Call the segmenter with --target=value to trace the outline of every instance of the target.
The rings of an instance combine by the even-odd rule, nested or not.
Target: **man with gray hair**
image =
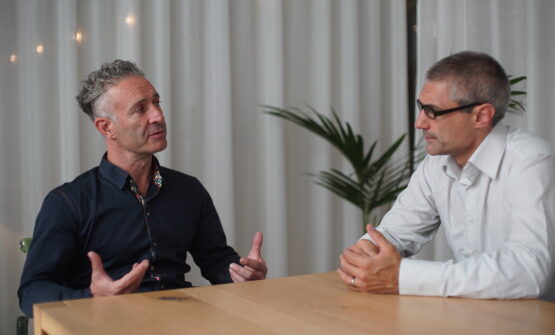
[[[552,147],[546,142],[521,130],[510,129],[498,121],[503,118],[510,96],[510,85],[504,70],[498,62],[486,54],[468,51],[454,54],[439,61],[429,69],[417,103],[419,111],[415,126],[423,131],[428,155],[414,173],[406,189],[400,195],[377,229],[369,225],[365,236],[354,245],[346,249],[340,257],[341,267],[338,272],[344,283],[359,290],[376,293],[508,299],[544,297],[552,300],[555,249],[555,160]],[[433,237],[441,224],[455,259],[444,262],[425,261],[401,257],[417,254]]]
[[[25,314],[32,316],[32,304],[40,302],[102,296],[144,291],[191,287],[185,276],[191,269],[186,262],[187,252],[191,253],[203,276],[214,284],[264,279],[268,269],[261,255],[262,233],[255,233],[252,247],[247,256],[242,258],[228,245],[219,219],[209,194],[197,179],[177,171],[160,166],[154,154],[166,148],[166,124],[160,104],[160,96],[138,67],[132,62],[116,60],[102,66],[87,77],[77,98],[82,109],[92,120],[96,128],[105,139],[107,149],[99,166],[56,188],[48,194],[37,217],[32,242],[23,271],[18,292],[21,307]]]

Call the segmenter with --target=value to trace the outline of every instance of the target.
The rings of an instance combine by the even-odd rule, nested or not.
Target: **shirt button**
[[[156,247],[157,246],[156,242],[153,242],[153,246]]]
[[[149,268],[153,271],[156,269],[154,268],[156,267],[152,266]]]
[[[163,289],[165,288],[165,287],[162,283],[160,287]]]

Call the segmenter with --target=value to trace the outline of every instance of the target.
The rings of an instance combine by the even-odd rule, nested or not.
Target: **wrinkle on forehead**
[[[127,111],[128,110],[141,100],[150,99],[158,94],[150,82],[143,77],[135,76],[131,76],[122,79],[115,85],[110,88],[106,93],[110,98],[115,110],[122,108]]]

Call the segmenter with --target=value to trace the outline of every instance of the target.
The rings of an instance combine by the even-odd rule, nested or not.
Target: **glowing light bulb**
[[[41,44],[39,44],[38,46],[37,44],[36,51],[38,54],[42,54],[44,51],[44,46]]]
[[[9,57],[11,63],[15,63],[17,60],[17,55],[15,54],[10,55],[10,59]]]
[[[134,25],[134,24],[136,20],[134,16],[130,15],[128,15],[125,19],[125,23],[130,26]]]
[[[81,31],[78,31],[74,36],[74,40],[75,40],[77,44],[81,44],[82,43],[83,35]]]

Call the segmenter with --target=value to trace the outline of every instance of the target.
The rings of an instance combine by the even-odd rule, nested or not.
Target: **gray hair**
[[[102,64],[100,69],[92,72],[82,82],[82,87],[80,93],[75,97],[84,113],[88,115],[94,122],[95,117],[105,116],[106,112],[102,106],[104,101],[103,94],[111,87],[117,84],[118,81],[125,77],[132,76],[137,76],[144,77],[144,73],[133,62],[117,59],[111,62],[106,62]]]
[[[493,126],[504,117],[510,97],[510,84],[507,76],[502,66],[492,57],[484,53],[469,51],[465,51],[454,54],[442,59],[433,65],[428,71],[426,75],[426,80],[431,81],[448,80],[452,85],[450,94],[450,98],[461,105],[465,105],[475,103],[490,103],[496,110],[491,122]]]

